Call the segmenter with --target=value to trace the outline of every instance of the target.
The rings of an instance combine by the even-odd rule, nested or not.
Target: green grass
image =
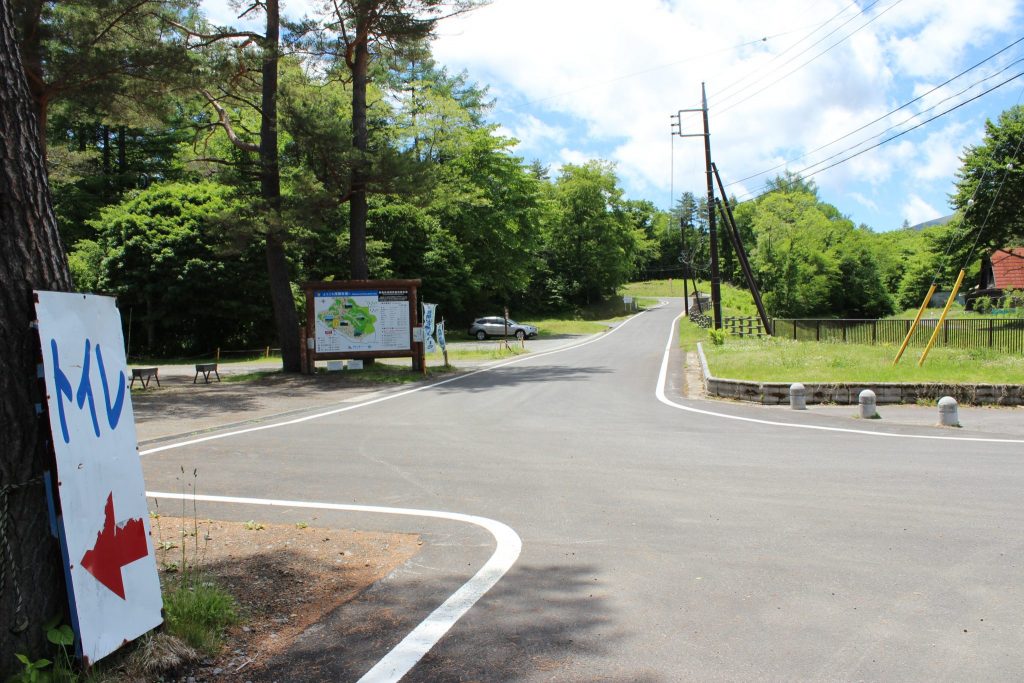
[[[651,298],[662,297],[682,297],[684,293],[682,280],[675,278],[671,280],[666,279],[645,281],[628,283],[622,286],[619,290],[619,296],[647,297]]]
[[[191,581],[176,581],[165,590],[164,603],[167,630],[201,652],[214,655],[220,648],[224,628],[238,622],[238,613],[235,600],[231,595],[211,582],[203,580],[199,577],[194,577]]]
[[[547,318],[529,322],[539,328],[538,336],[567,335],[578,335],[595,334],[607,331],[609,327],[601,322],[591,319],[572,319]]]
[[[711,373],[716,377],[754,381],[839,383],[846,382],[935,382],[958,383],[1024,383],[1024,366],[1019,357],[986,349],[971,349],[933,348],[922,368],[917,365],[922,348],[909,348],[896,368],[891,365],[899,348],[888,346],[874,346],[834,343],[797,342],[783,339],[744,339],[728,338],[723,346],[703,345]]]
[[[529,342],[527,342],[527,348],[523,349],[518,340],[513,338],[508,341],[508,348],[498,340],[490,340],[481,344],[488,344],[487,348],[460,348],[448,347],[448,353],[449,362],[460,360],[498,360],[518,356],[529,352]],[[444,354],[439,350],[432,354],[427,355],[428,361],[434,361],[443,360]],[[431,366],[430,371],[438,368]]]
[[[620,295],[650,298],[663,297],[682,297],[684,292],[681,280],[675,279],[669,280],[665,279],[631,283],[620,288]],[[750,292],[746,290],[724,282],[720,285],[723,316],[757,316],[757,310]],[[702,294],[710,294],[710,282],[698,280],[697,285]],[[687,288],[692,296],[692,283]]]

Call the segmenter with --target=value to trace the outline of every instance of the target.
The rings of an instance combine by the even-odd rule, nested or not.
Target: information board
[[[338,289],[313,292],[313,310],[315,350],[317,354],[392,351],[409,351],[411,346],[410,294],[408,289]]]
[[[151,539],[142,470],[138,452],[120,316],[112,297],[39,291],[35,293],[49,416],[57,468],[55,489],[59,504],[57,525],[67,578],[73,627],[77,635],[77,646],[86,664],[91,664],[162,623],[160,586]]]

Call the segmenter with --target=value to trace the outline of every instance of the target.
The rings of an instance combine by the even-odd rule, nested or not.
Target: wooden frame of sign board
[[[425,370],[424,343],[414,339],[414,330],[422,325],[418,295],[421,279],[392,279],[388,280],[360,280],[307,282],[302,285],[306,298],[306,339],[302,340],[307,352],[308,372],[313,372],[316,360],[333,360],[411,357],[414,370]],[[374,320],[370,343],[359,340],[365,331],[358,323],[372,303],[379,314],[383,313],[387,320]],[[399,304],[407,302],[407,311]]]

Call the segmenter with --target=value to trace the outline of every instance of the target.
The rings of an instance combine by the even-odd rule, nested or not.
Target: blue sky
[[[1024,100],[1024,76],[972,101],[966,101],[1024,71],[1023,41],[947,85],[936,87],[1024,37],[1024,0],[987,0],[983,4],[961,0],[717,0],[713,2],[662,0],[494,0],[488,5],[441,23],[433,47],[438,62],[488,88],[495,102],[491,117],[503,134],[519,140],[515,152],[528,160],[539,159],[556,173],[563,164],[601,158],[613,162],[627,196],[667,208],[682,191],[705,192],[702,139],[670,136],[670,117],[679,110],[699,107],[701,83],[707,83],[713,156],[731,193],[742,199],[756,195],[766,180],[782,172],[820,168],[939,114],[935,120],[882,145],[812,176],[822,197],[854,220],[881,232],[950,214],[948,200],[964,146],[980,142],[985,120]],[[234,23],[227,3],[206,0],[204,8],[215,23]],[[310,11],[314,0],[283,0],[283,11],[293,17]],[[701,132],[699,114],[683,115],[683,132]]]
[[[490,5],[441,24],[434,48],[436,58],[453,70],[465,69],[473,80],[488,85],[496,101],[492,117],[507,134],[520,140],[516,153],[554,167],[597,157],[613,161],[628,197],[648,199],[663,209],[682,191],[704,192],[703,140],[671,138],[669,117],[677,110],[699,107],[701,82],[707,82],[713,157],[732,193],[742,199],[758,192],[765,180],[786,169],[799,171],[868,139],[856,151],[935,116],[1024,71],[1024,42],[929,95],[929,91],[1024,36],[1024,1],[994,0],[978,3],[957,0],[807,0],[684,2],[672,0],[494,0]],[[1022,101],[1024,76],[871,151],[812,176],[824,198],[854,220],[881,231],[949,214],[948,198],[963,147],[980,142],[985,120]],[[684,132],[701,132],[699,113],[683,117]],[[830,143],[877,119],[882,120],[834,144]],[[889,112],[923,94],[923,99],[889,116]]]

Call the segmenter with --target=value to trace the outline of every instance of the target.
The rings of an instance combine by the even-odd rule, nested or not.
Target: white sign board
[[[332,290],[315,292],[313,300],[315,352],[320,354],[371,351],[398,351],[410,349],[411,330],[408,289],[392,290]]]
[[[138,450],[120,316],[111,297],[36,291],[36,308],[42,351],[49,417],[57,467],[58,528],[68,581],[73,626],[84,661],[91,664],[162,623],[160,585],[151,541],[142,470]]]
[[[631,296],[624,296],[623,299],[624,304],[632,304],[633,302],[633,297]]]

